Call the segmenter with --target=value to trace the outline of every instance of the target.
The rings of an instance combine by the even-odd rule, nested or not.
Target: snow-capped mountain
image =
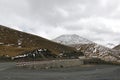
[[[60,35],[62,36],[55,38],[57,39],[52,40],[58,43],[60,43],[68,46],[73,47],[82,52],[83,52],[86,57],[93,58],[98,58],[102,60],[109,61],[116,61],[117,62],[120,58],[118,52],[109,48],[98,44],[88,40],[88,39],[83,38],[77,35],[73,34],[74,35]],[[110,48],[110,46],[113,46],[113,44],[108,44]]]
[[[75,34],[69,34],[65,35],[62,35],[52,40],[55,42],[60,43],[66,45],[79,44],[86,44],[93,43],[93,42],[85,38],[79,36]]]

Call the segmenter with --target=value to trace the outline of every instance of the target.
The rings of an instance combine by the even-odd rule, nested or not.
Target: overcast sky
[[[19,30],[26,32],[32,33],[49,39],[52,39],[60,35],[65,34],[77,34],[81,36],[91,40],[102,44],[111,43],[120,43],[120,0],[0,0],[0,24],[3,25]]]

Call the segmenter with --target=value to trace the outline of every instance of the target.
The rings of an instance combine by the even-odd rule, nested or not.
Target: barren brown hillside
[[[69,52],[71,52],[75,50],[74,48],[69,47],[59,44],[43,38],[35,35],[30,34],[23,32],[8,28],[9,27],[1,26],[0,24],[0,54],[3,55],[7,55],[14,56],[25,51],[29,51],[33,49],[40,48],[46,48],[50,50],[51,51],[53,52],[51,53],[57,54],[61,52],[66,52],[64,51]]]

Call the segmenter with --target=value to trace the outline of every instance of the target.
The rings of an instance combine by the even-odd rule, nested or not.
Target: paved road
[[[14,62],[0,62],[0,72],[5,70],[8,69],[15,67],[16,63]]]
[[[0,80],[120,80],[120,66],[103,65],[85,66],[78,67],[68,68],[59,69],[45,70],[35,70],[21,69],[15,68],[15,63],[0,63]]]

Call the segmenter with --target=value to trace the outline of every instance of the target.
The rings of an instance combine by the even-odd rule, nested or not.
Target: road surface
[[[104,65],[93,65],[83,66],[68,68],[57,69],[43,70],[35,70],[23,69],[17,68],[15,67],[15,63],[10,62],[8,63],[0,63],[0,80],[120,80],[120,66]]]

